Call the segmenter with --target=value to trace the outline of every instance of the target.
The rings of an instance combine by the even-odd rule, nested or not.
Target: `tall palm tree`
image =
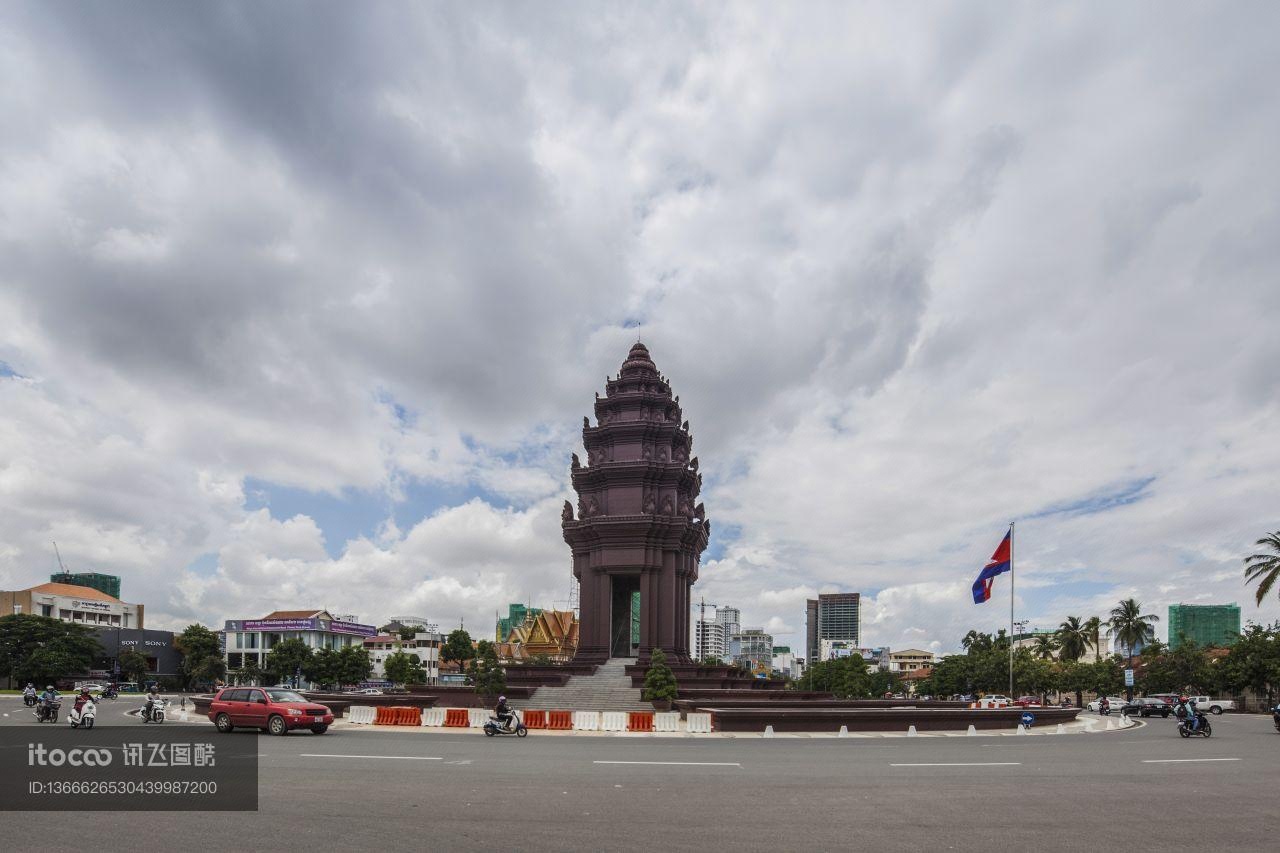
[[[1244,560],[1246,582],[1260,581],[1256,593],[1256,602],[1260,606],[1267,594],[1280,578],[1280,530],[1256,541],[1256,545],[1269,548],[1272,553],[1261,553],[1251,555]]]
[[[1142,614],[1140,605],[1134,598],[1121,601],[1111,612],[1109,621],[1110,633],[1127,649],[1129,668],[1133,668],[1134,649],[1137,645],[1147,642],[1154,637],[1154,623],[1160,620],[1155,614]],[[1132,688],[1127,691],[1132,699]]]
[[[1095,660],[1101,658],[1101,648],[1102,622],[1098,616],[1092,616],[1086,621],[1082,627],[1086,634],[1091,640],[1091,644],[1094,651]]]
[[[1069,616],[1057,629],[1056,636],[1059,647],[1059,658],[1063,660],[1078,661],[1085,653],[1089,640],[1089,634],[1079,616]]]
[[[1050,634],[1042,634],[1037,636],[1032,650],[1035,657],[1041,660],[1046,660],[1053,659],[1058,648],[1058,644],[1056,638]]]

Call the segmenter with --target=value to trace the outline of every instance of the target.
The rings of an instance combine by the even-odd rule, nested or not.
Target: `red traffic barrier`
[[[629,712],[628,717],[628,731],[637,732],[652,732],[654,724],[654,712]]]
[[[547,712],[547,724],[546,728],[552,730],[572,730],[572,712],[565,710],[554,710]]]
[[[374,725],[393,725],[395,717],[393,713],[393,708],[379,705],[376,709],[376,715],[374,721]]]
[[[530,709],[525,711],[523,722],[528,729],[543,729],[547,728],[547,712],[544,710],[534,710]]]
[[[469,726],[469,717],[467,708],[451,708],[447,710],[444,726],[449,727],[465,727]]]
[[[421,717],[419,709],[412,707],[401,707],[397,709],[400,712],[397,724],[403,726],[419,726],[421,723]]]

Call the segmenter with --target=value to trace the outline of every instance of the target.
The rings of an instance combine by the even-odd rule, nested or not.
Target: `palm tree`
[[[1159,621],[1159,617],[1152,614],[1141,614],[1141,606],[1134,598],[1121,601],[1111,612],[1109,622],[1110,633],[1127,649],[1129,669],[1133,669],[1134,648],[1138,645],[1147,642],[1154,637],[1154,623]],[[1129,688],[1127,697],[1132,699],[1132,688]]]
[[[1085,653],[1089,639],[1089,632],[1078,616],[1069,616],[1059,627],[1056,633],[1059,649],[1059,656],[1061,660],[1078,661]]]
[[[1101,658],[1101,645],[1102,623],[1099,617],[1093,616],[1088,619],[1082,627],[1087,636],[1091,639],[1091,644],[1094,651],[1094,656],[1096,660]]]
[[[1260,606],[1267,594],[1280,578],[1280,530],[1257,540],[1255,544],[1270,549],[1273,553],[1261,553],[1251,555],[1244,560],[1246,582],[1260,581],[1256,593],[1256,602]]]
[[[1048,660],[1053,659],[1058,648],[1058,644],[1056,638],[1050,634],[1042,634],[1037,636],[1032,650],[1035,657],[1041,660]]]

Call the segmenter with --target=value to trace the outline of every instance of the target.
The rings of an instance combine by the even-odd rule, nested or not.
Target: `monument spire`
[[[643,342],[636,339],[615,378],[606,379],[605,395],[595,402],[596,426],[584,417],[583,442],[588,455],[585,467],[575,455],[570,475],[578,497],[577,514],[567,501],[562,522],[563,535],[573,554],[574,574],[580,585],[580,642],[576,658],[596,663],[612,657],[646,659],[656,646],[676,660],[688,661],[690,594],[711,529],[698,498],[703,478],[691,456],[691,436],[679,404]]]

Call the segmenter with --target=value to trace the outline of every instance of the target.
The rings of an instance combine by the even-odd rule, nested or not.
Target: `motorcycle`
[[[1204,714],[1196,713],[1195,718],[1199,723],[1197,728],[1193,730],[1189,723],[1188,719],[1180,719],[1178,723],[1178,731],[1180,736],[1184,738],[1189,738],[1196,735],[1200,735],[1207,738],[1212,736],[1212,728],[1209,720]]]
[[[1109,704],[1104,704],[1099,707],[1099,714],[1103,716],[1109,716],[1111,713],[1111,708]]]
[[[69,711],[67,719],[73,729],[82,726],[87,729],[93,728],[96,717],[96,705],[92,699],[85,702],[78,713],[74,707]]]
[[[103,691],[100,696],[100,700],[110,700],[115,701],[118,697],[118,691],[110,689]]]
[[[43,702],[39,704],[35,712],[38,722],[52,722],[56,723],[59,710],[61,706],[61,700],[57,699],[50,702]]]
[[[486,736],[492,737],[496,735],[514,735],[521,738],[527,736],[528,731],[517,714],[513,710],[510,722],[505,724],[496,717],[491,717],[484,725],[484,732]]]
[[[23,699],[24,703],[28,707],[34,707],[38,701],[38,696],[34,693],[24,693]]]
[[[144,723],[150,722],[163,723],[165,718],[165,710],[167,707],[167,701],[160,699],[154,702],[149,711],[145,704],[139,713]]]
[[[1273,721],[1277,732],[1280,732],[1280,705],[1277,705],[1272,711],[1273,717]]]

